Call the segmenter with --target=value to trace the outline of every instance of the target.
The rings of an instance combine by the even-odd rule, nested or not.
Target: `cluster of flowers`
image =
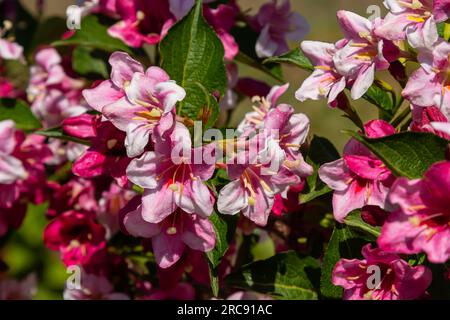
[[[344,147],[343,158],[324,165],[319,169],[319,176],[333,191],[333,212],[336,220],[343,223],[346,216],[355,209],[362,209],[364,219],[375,226],[382,226],[377,249],[365,248],[363,252],[365,260],[341,260],[334,269],[333,283],[345,289],[344,297],[350,299],[412,299],[421,297],[431,282],[431,272],[423,267],[411,267],[396,254],[415,254],[424,252],[431,263],[445,263],[450,257],[450,221],[448,193],[450,189],[450,162],[437,163],[430,168],[422,179],[410,180],[403,178],[396,179],[381,161],[360,143],[353,139]],[[446,21],[450,14],[450,1],[430,1],[414,0],[402,1],[388,0],[383,2],[389,11],[386,17],[371,21],[352,12],[338,11],[338,20],[345,38],[333,44],[314,41],[305,41],[300,45],[303,51],[315,65],[315,70],[296,92],[296,98],[301,101],[326,97],[330,106],[339,106],[339,96],[345,88],[349,88],[353,99],[360,99],[374,82],[376,71],[387,70],[404,86],[402,96],[410,103],[413,121],[408,128],[413,131],[433,133],[448,140],[450,131],[450,106],[448,102],[449,43],[438,35],[437,23]],[[382,120],[372,120],[364,126],[364,134],[371,139],[395,134],[395,127]],[[382,283],[371,291],[367,286],[367,268],[370,264],[382,266]],[[407,79],[405,71],[405,61],[415,61],[416,57],[420,67]]]
[[[375,248],[370,243],[362,248],[363,259],[340,259],[331,274],[333,284],[344,287],[344,299],[415,299],[424,297],[434,275],[426,265],[408,265],[407,255],[424,253],[430,263],[445,264],[450,256],[450,160],[433,164],[421,179],[411,180],[394,176],[381,160],[358,141],[351,139],[346,145],[341,159],[323,165],[317,170],[303,158],[302,149],[308,147],[309,119],[290,105],[278,102],[290,84],[271,88],[264,82],[239,76],[235,59],[241,49],[231,30],[239,23],[245,23],[257,36],[254,52],[257,59],[284,54],[289,50],[288,40],[299,41],[310,31],[304,18],[292,12],[289,1],[266,3],[253,17],[243,13],[235,0],[222,4],[203,0],[203,14],[222,42],[228,77],[228,89],[219,103],[224,114],[238,105],[238,95],[252,97],[253,111],[245,114],[232,139],[197,144],[191,138],[193,121],[177,114],[177,108],[186,98],[186,90],[169,77],[166,71],[156,66],[146,67],[128,53],[117,51],[109,56],[110,78],[90,84],[79,77],[53,47],[41,47],[36,51],[28,85],[23,93],[2,75],[2,60],[24,61],[22,46],[1,37],[12,27],[7,22],[0,32],[0,97],[21,98],[29,102],[33,113],[41,122],[44,129],[60,129],[66,140],[25,133],[11,120],[0,121],[0,238],[19,227],[26,214],[28,203],[48,203],[47,216],[49,222],[43,234],[45,246],[59,253],[64,266],[78,266],[81,271],[81,284],[65,288],[64,299],[193,299],[202,295],[197,285],[210,287],[208,264],[204,254],[215,249],[217,237],[211,216],[239,214],[238,233],[249,236],[257,227],[264,236],[275,230],[282,240],[275,240],[275,251],[301,249],[299,237],[312,234],[328,241],[330,232],[304,221],[282,220],[286,213],[305,211],[299,199],[307,178],[315,174],[333,190],[332,201],[334,219],[341,224],[354,209],[360,209],[364,222],[382,229]],[[411,104],[412,120],[407,130],[432,133],[450,141],[450,102],[449,98],[450,44],[438,34],[437,24],[450,18],[450,1],[385,0],[389,15],[372,21],[347,11],[338,11],[338,20],[345,38],[333,44],[304,40],[300,48],[316,67],[294,95],[300,101],[325,97],[331,107],[341,107],[346,101],[344,90],[349,89],[354,100],[363,97],[374,82],[376,71],[389,70],[403,87],[402,97]],[[103,14],[116,21],[108,30],[109,35],[136,49],[159,43],[175,23],[185,17],[195,4],[195,0],[96,0],[84,14]],[[36,281],[33,274],[21,283],[11,279],[0,279],[0,298],[29,298]],[[396,128],[385,120],[375,119],[361,127],[367,138],[380,138],[396,134]],[[229,273],[238,257],[238,241],[234,238],[218,269],[220,282]],[[372,265],[381,269],[381,282],[371,289],[367,284]],[[155,262],[155,275],[146,275],[136,256]],[[250,293],[227,291],[230,299],[267,298]],[[417,61],[420,66],[408,79],[405,66],[407,61]],[[220,174],[227,177],[219,189],[214,182]]]

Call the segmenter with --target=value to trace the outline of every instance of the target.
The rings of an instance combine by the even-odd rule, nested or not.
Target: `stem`
[[[411,111],[409,107],[406,107],[395,119],[391,121],[392,126],[393,126],[396,128],[403,122],[408,115],[410,115]]]
[[[281,78],[272,73],[270,70],[262,65],[257,61],[241,52],[240,51],[236,57],[236,60],[249,66],[261,71],[266,74],[270,76],[280,82],[284,82],[284,79]]]

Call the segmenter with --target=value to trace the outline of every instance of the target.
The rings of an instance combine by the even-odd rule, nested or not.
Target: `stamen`
[[[173,235],[177,233],[177,231],[176,227],[172,226],[173,227],[169,227],[166,231],[167,234],[169,235]]]

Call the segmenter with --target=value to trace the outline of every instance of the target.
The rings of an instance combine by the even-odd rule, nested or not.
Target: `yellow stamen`
[[[168,235],[173,235],[177,233],[177,231],[176,227],[172,227],[174,226],[170,227],[169,227],[166,232]]]

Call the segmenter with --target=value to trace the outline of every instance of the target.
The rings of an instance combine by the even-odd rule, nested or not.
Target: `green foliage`
[[[377,139],[370,139],[356,133],[347,132],[364,145],[370,150],[391,170],[394,175],[406,177],[410,179],[421,178],[427,169],[434,163],[445,160],[445,153],[448,145],[448,141],[430,133],[404,132],[398,134],[392,135]]]
[[[90,15],[81,20],[81,28],[74,33],[70,38],[53,42],[53,46],[69,46],[74,45],[85,48],[85,47],[94,48],[108,52],[120,51],[131,52],[129,48],[124,43],[118,39],[112,38],[107,32],[108,26],[101,24],[97,16]]]
[[[263,63],[265,64],[278,63],[278,64],[285,63],[297,66],[304,70],[313,71],[314,67],[310,61],[299,48],[296,48],[287,53],[280,56],[271,57],[266,59]]]
[[[16,124],[16,128],[27,131],[39,129],[41,125],[40,121],[35,117],[30,108],[24,101],[14,99],[4,98],[0,100],[0,120],[13,120]]]
[[[104,78],[108,78],[108,67],[106,61],[108,60],[103,57],[97,57],[95,52],[92,48],[84,47],[78,47],[73,51],[72,62],[72,66],[75,71],[81,75],[87,76],[92,75],[99,75]]]
[[[305,300],[317,299],[317,294],[316,290],[320,275],[320,265],[319,261],[311,257],[304,257],[293,251],[278,254],[268,259],[251,263],[244,266],[239,270],[226,278],[226,283],[231,286],[245,290],[250,290],[265,294],[269,294],[275,298]]]
[[[173,26],[160,44],[160,50],[162,61],[162,67],[170,76],[174,80],[187,91],[186,99],[179,103],[177,110],[179,115],[186,116],[194,120],[204,120],[205,127],[211,127],[218,118],[219,110],[216,95],[223,96],[227,85],[227,79],[224,61],[224,48],[219,38],[202,16],[202,2],[198,0],[196,5],[186,17]]]

